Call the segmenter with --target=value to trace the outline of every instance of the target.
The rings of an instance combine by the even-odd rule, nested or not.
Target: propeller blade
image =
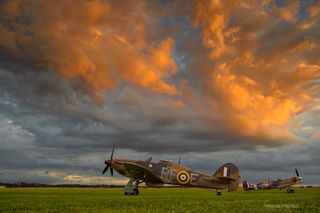
[[[115,146],[114,144],[111,155],[110,160],[114,159],[113,158]]]
[[[108,170],[110,166],[110,171],[112,176],[113,176],[113,172],[112,163],[114,152],[115,146],[114,144],[112,151],[110,159],[110,162],[106,161],[105,162],[107,165],[104,169],[102,173],[103,174],[105,174]]]
[[[181,163],[181,156],[179,156],[178,164],[180,165]]]
[[[103,174],[105,174],[108,170],[110,166],[110,164],[108,164],[104,169],[102,173]]]
[[[295,167],[295,171],[298,178],[300,176],[297,169]]]

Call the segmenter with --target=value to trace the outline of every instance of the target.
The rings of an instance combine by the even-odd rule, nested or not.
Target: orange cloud
[[[274,86],[274,81],[268,88],[264,88],[256,81],[245,76],[237,75],[233,74],[230,70],[224,67],[219,71],[214,73],[212,77],[212,89],[218,96],[220,111],[224,111],[223,116],[226,116],[226,119],[230,121],[236,122],[238,127],[241,127],[241,131],[245,134],[252,135],[262,132],[272,130],[273,132],[275,128],[286,128],[291,117],[300,111],[303,106],[296,100]]]
[[[119,38],[121,44],[118,44],[121,48],[114,47],[113,51],[113,55],[111,56],[113,64],[119,71],[119,74],[122,79],[128,82],[139,85],[152,91],[163,93],[171,95],[176,95],[177,91],[175,87],[166,83],[163,79],[172,75],[176,73],[177,69],[176,64],[171,55],[173,45],[174,41],[170,38],[163,41],[156,47],[151,46],[145,49],[147,53],[144,54],[137,50],[123,38]],[[131,56],[126,58],[124,55]]]
[[[320,3],[318,0],[315,4],[308,9],[309,11],[310,16],[313,17],[317,16],[320,12]]]
[[[196,5],[196,16],[194,21],[195,25],[203,25],[204,27],[202,34],[203,44],[207,47],[212,48],[212,51],[210,55],[213,58],[218,58],[227,51],[227,47],[225,43],[226,35],[225,29],[227,24],[227,19],[229,14],[225,13],[224,12],[223,4],[219,0],[215,0],[210,2],[204,1],[198,1]]]
[[[0,11],[2,20],[6,19],[6,25],[1,25],[0,30],[1,34],[0,47],[11,53],[11,57],[22,58],[47,69],[52,69],[69,79],[82,78],[96,100],[100,103],[99,93],[104,90],[113,89],[123,81],[136,85],[151,91],[175,96],[178,92],[175,86],[166,82],[165,78],[169,77],[177,72],[177,67],[172,55],[174,40],[169,38],[157,43],[148,40],[144,28],[158,15],[150,13],[150,5],[145,2],[136,3],[130,2],[109,4],[108,2],[96,0],[90,1],[62,1],[58,2],[38,1],[26,1],[17,0],[5,2]],[[140,10],[146,13],[135,13]],[[23,21],[27,16],[28,22]]]
[[[285,1],[281,7],[274,1],[209,0],[191,1],[186,5],[180,1],[169,3],[162,10],[158,1],[102,1],[98,0],[86,1],[47,1],[13,0],[2,3],[0,10],[0,50],[7,56],[46,69],[53,70],[68,79],[81,79],[96,103],[103,104],[102,91],[116,89],[124,82],[134,89],[143,90],[157,94],[164,103],[156,103],[152,107],[162,110],[166,104],[174,113],[188,107],[185,117],[200,118],[198,122],[209,122],[214,127],[219,126],[222,131],[226,129],[241,135],[290,139],[294,138],[288,127],[293,117],[309,108],[316,101],[309,87],[319,76],[320,69],[318,28],[319,2],[307,8],[305,16],[298,16],[304,7],[298,1]],[[172,100],[170,105],[161,94],[169,95]],[[190,19],[194,25],[187,25]],[[185,71],[179,73],[179,67]],[[156,102],[154,96],[150,100]]]
[[[293,1],[288,1],[286,6],[284,7],[278,8],[274,8],[274,11],[276,15],[277,15],[284,20],[289,22],[294,20],[297,14],[299,7],[299,1],[291,0]]]
[[[310,57],[303,57],[307,54],[314,55],[317,39],[310,36],[288,41],[288,36],[296,36],[303,32],[298,26],[306,23],[306,21],[299,22],[276,34],[275,28],[281,21],[291,22],[296,19],[299,3],[295,1],[290,2],[280,9],[271,2],[273,8],[270,13],[270,3],[255,1],[248,3],[244,1],[216,1],[198,1],[194,18],[196,25],[201,27],[203,45],[210,50],[208,57],[211,59],[212,67],[205,67],[203,79],[207,92],[206,97],[208,109],[206,113],[220,112],[211,118],[225,128],[229,128],[241,135],[254,136],[262,135],[266,138],[292,140],[296,138],[288,127],[291,120],[295,115],[307,109],[313,101],[307,87],[303,86],[306,82],[319,77],[320,70],[316,60]]]

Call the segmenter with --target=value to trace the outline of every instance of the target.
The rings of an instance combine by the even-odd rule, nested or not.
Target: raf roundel
[[[181,171],[177,173],[176,178],[178,182],[178,183],[183,184],[187,184],[189,182],[190,178],[190,176],[188,172],[184,171]]]

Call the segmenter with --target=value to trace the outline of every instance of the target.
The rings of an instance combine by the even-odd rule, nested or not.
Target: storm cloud
[[[155,160],[163,158],[175,160],[182,154],[185,165],[207,172],[214,172],[219,165],[227,161],[238,163],[242,178],[256,180],[274,175],[291,176],[296,166],[303,175],[306,182],[317,183],[319,176],[319,149],[320,131],[319,78],[320,74],[319,27],[320,1],[190,1],[186,3],[181,1],[65,1],[57,2],[22,0],[0,1],[0,136],[1,140],[0,157],[0,181],[35,181],[53,183],[73,182],[100,183],[111,181],[120,181],[119,177],[100,180],[102,164],[112,146],[116,144],[118,157],[143,159],[153,155]]]

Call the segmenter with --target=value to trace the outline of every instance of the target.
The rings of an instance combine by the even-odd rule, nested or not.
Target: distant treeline
[[[51,184],[31,183],[20,182],[14,183],[6,183],[0,182],[0,187],[12,188],[23,187],[50,187],[55,188],[53,187],[60,188],[122,188],[125,186],[123,185],[116,185],[112,184],[108,185],[109,184],[97,185],[93,185],[73,184]],[[188,186],[170,185],[166,186],[162,186],[158,188],[181,188],[181,187],[185,188],[189,188]],[[318,185],[313,186],[311,185],[302,186],[300,185],[296,185],[298,186],[293,186],[293,188],[319,188],[320,186]],[[138,186],[141,188],[146,188],[146,186],[142,185]],[[240,187],[238,188],[243,188],[241,187]]]
[[[91,185],[73,184],[56,184],[58,185],[50,184],[32,183],[19,182],[17,183],[6,183],[0,182],[0,186],[5,186],[6,188],[25,187],[50,187],[75,188],[112,188],[125,187],[122,185]]]
[[[0,187],[3,186],[7,188],[26,187],[50,187],[55,188],[53,187],[62,188],[122,188],[125,186],[123,185],[119,185],[109,184],[111,185],[106,184],[100,185],[92,185],[74,184],[50,184],[32,183],[19,182],[17,183],[6,183],[0,182]],[[178,186],[169,185],[171,186],[162,186],[158,188],[175,188],[184,187],[186,186],[182,186],[176,185]],[[146,188],[146,186],[142,185],[138,186],[141,188]]]

